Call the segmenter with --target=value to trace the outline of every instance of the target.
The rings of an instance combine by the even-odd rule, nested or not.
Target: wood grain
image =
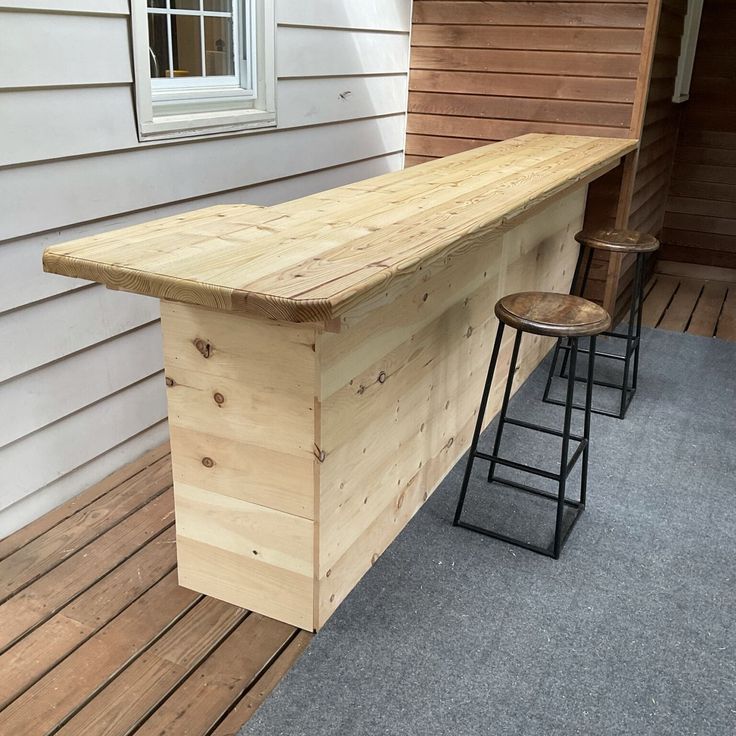
[[[469,236],[485,237],[567,188],[602,174],[635,146],[635,141],[535,134],[461,154],[398,175],[393,174],[299,200],[285,207],[263,208],[243,206],[220,207],[158,221],[48,249],[43,257],[46,270],[96,280],[111,287],[214,308],[281,320],[329,323],[357,301],[373,298],[404,273],[448,254]],[[398,185],[402,202],[411,197],[411,206],[397,207]],[[441,185],[464,173],[456,187]]]

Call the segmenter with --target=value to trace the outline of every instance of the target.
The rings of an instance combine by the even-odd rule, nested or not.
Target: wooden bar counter
[[[630,140],[531,134],[272,207],[241,205],[216,206],[52,247],[43,256],[46,271],[97,281],[113,288],[160,298],[174,478],[179,578],[184,586],[307,629],[319,629],[468,448],[495,329],[494,302],[508,292],[539,289],[567,291],[578,251],[573,235],[582,226],[587,184],[615,166],[637,143]],[[548,340],[526,340],[519,370],[521,380],[533,370],[550,346]],[[497,375],[504,376],[511,347],[507,343]],[[486,420],[498,410],[498,385]]]

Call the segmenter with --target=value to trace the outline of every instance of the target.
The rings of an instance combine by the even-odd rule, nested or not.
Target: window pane
[[[166,4],[165,0],[148,0],[147,5],[151,8],[165,8]]]
[[[231,0],[204,0],[204,10],[209,11],[228,12],[232,12],[232,4]]]
[[[172,15],[171,19],[175,77],[196,76],[202,76],[200,22],[200,16],[190,16]]]
[[[200,5],[199,0],[171,0],[170,5],[170,9],[193,10],[200,10]]]
[[[232,22],[230,18],[210,17],[205,17],[204,21],[205,27],[205,50],[206,70],[207,76],[222,76],[234,74],[233,53]]]
[[[167,76],[167,69],[169,68],[166,20],[166,16],[162,14],[149,14],[148,19],[149,43],[149,52],[151,75],[152,78]]]

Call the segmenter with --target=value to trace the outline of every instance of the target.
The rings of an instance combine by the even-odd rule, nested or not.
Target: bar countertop
[[[530,134],[271,207],[244,205],[214,206],[55,246],[44,252],[44,271],[101,282],[110,288],[226,311],[291,322],[331,322],[362,299],[379,302],[389,283],[396,285],[401,279],[475,241],[501,233],[550,200],[601,175],[636,147],[636,140],[542,134]]]

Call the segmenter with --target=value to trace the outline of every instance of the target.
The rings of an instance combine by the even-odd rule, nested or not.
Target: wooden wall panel
[[[675,157],[675,162],[664,222],[662,259],[732,268],[736,268],[736,49],[733,43],[733,30],[736,26],[736,8],[733,3],[720,0],[705,0],[689,98],[685,105]]]
[[[621,137],[629,136],[648,2],[503,2],[416,0],[414,5],[407,147],[408,165],[528,132],[544,132]]]

